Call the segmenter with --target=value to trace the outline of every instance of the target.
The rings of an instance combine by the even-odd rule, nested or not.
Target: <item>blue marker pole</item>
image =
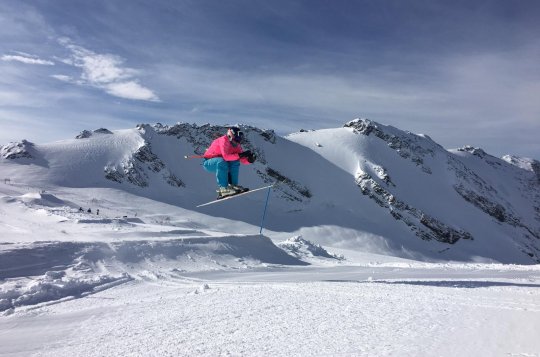
[[[266,200],[264,208],[264,210],[261,222],[260,230],[259,234],[262,235],[262,232],[265,218],[267,210],[267,208],[269,200],[271,188],[274,186],[272,186],[268,188],[268,190]]]

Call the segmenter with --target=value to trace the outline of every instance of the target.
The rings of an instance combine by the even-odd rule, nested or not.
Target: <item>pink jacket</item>
[[[204,158],[208,159],[218,157],[222,157],[226,161],[234,161],[239,160],[243,164],[249,164],[248,158],[240,158],[239,155],[243,150],[240,144],[233,146],[226,134],[214,140],[204,154]]]

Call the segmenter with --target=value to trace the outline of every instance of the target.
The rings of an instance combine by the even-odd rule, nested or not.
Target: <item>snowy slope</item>
[[[344,128],[306,132],[289,135],[288,139],[314,149],[324,158],[334,163],[354,177],[363,194],[373,201],[396,220],[401,222],[417,237],[424,240],[442,242],[440,256],[455,257],[462,255],[491,257],[503,261],[527,261],[523,254],[537,261],[539,257],[540,225],[539,207],[540,203],[539,182],[534,172],[528,171],[491,156],[479,149],[468,147],[462,149],[447,151],[426,136],[408,133],[364,119],[347,123]],[[402,243],[404,247],[410,249],[410,243]]]

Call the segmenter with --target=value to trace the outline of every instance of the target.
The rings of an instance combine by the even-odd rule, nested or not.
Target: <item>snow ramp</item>
[[[9,313],[20,307],[85,296],[104,289],[134,280],[153,280],[181,278],[181,274],[187,272],[248,269],[271,265],[310,265],[288,254],[272,243],[269,238],[262,236],[225,236],[219,237],[188,238],[161,240],[129,240],[113,242],[36,242],[28,244],[8,243],[0,246],[0,313]]]

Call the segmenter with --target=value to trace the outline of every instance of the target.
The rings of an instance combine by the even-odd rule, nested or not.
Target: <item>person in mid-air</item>
[[[239,127],[229,127],[226,134],[214,140],[203,155],[205,159],[203,165],[204,169],[210,172],[215,173],[217,181],[218,187],[217,191],[218,195],[218,199],[228,196],[247,191],[248,189],[239,185],[238,184],[240,164],[250,164],[256,161],[256,155],[250,151],[243,151],[241,144],[244,139],[244,134]]]

